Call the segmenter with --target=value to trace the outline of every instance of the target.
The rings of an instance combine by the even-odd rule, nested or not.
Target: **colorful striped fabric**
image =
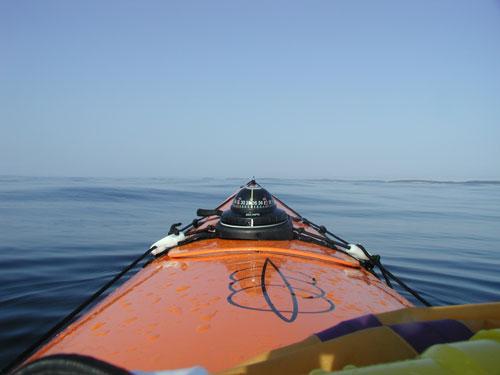
[[[465,325],[459,321],[450,319],[441,319],[432,321],[412,322],[389,325],[391,329],[407,342],[419,353],[431,346],[437,344],[468,340],[474,333]],[[377,315],[369,314],[351,320],[345,321],[335,326],[315,334],[323,342],[334,339],[362,330],[377,327],[384,325],[378,320]]]
[[[223,372],[223,374],[272,374],[276,373],[299,374],[309,373],[313,368],[329,372],[343,369],[347,364],[360,367],[412,359],[416,358],[429,347],[439,344],[455,343],[469,340],[474,333],[486,329],[500,328],[500,303],[487,303],[483,304],[421,308],[414,307],[385,313],[364,315],[341,323],[310,336],[303,341],[262,354],[236,367]]]

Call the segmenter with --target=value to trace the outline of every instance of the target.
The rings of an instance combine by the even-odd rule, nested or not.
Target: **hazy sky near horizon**
[[[492,0],[360,1],[156,1],[96,0],[68,1],[4,0],[0,2],[0,174],[56,176],[116,176],[359,178],[500,179],[500,2]]]

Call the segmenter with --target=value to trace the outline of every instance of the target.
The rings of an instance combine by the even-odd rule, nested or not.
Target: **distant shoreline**
[[[297,181],[320,182],[376,183],[404,183],[427,184],[455,184],[478,185],[500,185],[500,180],[490,179],[451,180],[419,179],[365,179],[361,178],[357,179],[353,178],[285,178],[271,177],[258,177],[257,179],[263,181]],[[163,180],[194,181],[198,180],[203,181],[211,180],[218,181],[245,181],[250,178],[238,177],[161,177],[157,176],[153,177],[139,177],[135,176],[123,177],[83,176],[40,176],[0,174],[0,180],[17,179],[52,179],[83,180],[136,180]]]

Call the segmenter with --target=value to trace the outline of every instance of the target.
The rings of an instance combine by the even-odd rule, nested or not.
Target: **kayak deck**
[[[291,344],[342,321],[368,313],[379,313],[411,306],[408,301],[380,281],[347,255],[325,247],[300,241],[250,241],[211,239],[192,243],[175,248],[166,256],[156,259],[77,321],[68,327],[31,357],[30,361],[47,355],[59,353],[77,353],[91,356],[130,370],[163,370],[200,365],[213,372],[229,368],[260,353]]]
[[[284,240],[250,240],[214,238],[211,234],[221,218],[215,215],[196,220],[196,225],[186,232],[186,237],[197,239],[169,249],[168,253],[155,259],[119,288],[38,350],[28,361],[54,354],[73,353],[90,356],[129,370],[156,371],[201,365],[212,373],[228,369],[259,354],[292,344],[343,321],[367,314],[376,314],[413,305],[361,266],[359,261],[329,244],[320,227],[311,224],[273,195],[277,208],[285,212],[294,231],[305,234],[308,239],[321,238],[316,243],[296,237]],[[230,210],[234,194],[216,209],[222,211]]]

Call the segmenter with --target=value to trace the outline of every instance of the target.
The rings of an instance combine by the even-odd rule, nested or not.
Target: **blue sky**
[[[0,174],[55,176],[168,176],[348,178],[500,179],[500,2],[460,0],[399,1],[130,1],[4,0],[0,2]]]

